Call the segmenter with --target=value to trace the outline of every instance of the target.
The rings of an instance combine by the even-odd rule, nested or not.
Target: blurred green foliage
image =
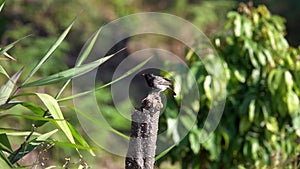
[[[201,140],[200,134],[210,106],[213,101],[209,95],[210,90],[206,90],[207,86],[212,86],[211,90],[215,90],[213,87],[214,79],[207,81],[210,76],[207,72],[202,61],[198,60],[195,54],[191,57],[187,57],[187,60],[196,78],[200,92],[200,111],[198,117],[197,127],[193,128],[187,137],[184,138],[165,158],[169,158],[174,162],[180,161],[182,168],[286,168],[299,168],[299,154],[300,149],[299,145],[300,129],[300,106],[299,102],[300,94],[300,49],[291,47],[285,38],[285,30],[284,19],[276,15],[272,15],[266,7],[261,5],[256,8],[242,3],[238,8],[238,12],[232,11],[227,14],[228,20],[223,34],[213,39],[216,48],[223,61],[227,76],[227,98],[224,112],[220,124],[209,140],[202,144],[198,144]],[[167,118],[173,118],[166,114]]]
[[[211,83],[210,79],[202,62],[198,60],[196,56],[186,58],[189,65],[197,80],[201,100],[200,105],[193,105],[195,111],[200,107],[197,125],[180,143],[159,161],[170,159],[174,162],[180,162],[182,168],[287,168],[299,167],[299,160],[297,156],[299,151],[300,119],[299,115],[300,77],[299,49],[290,47],[285,38],[286,31],[284,19],[270,13],[266,7],[262,6],[254,8],[242,4],[237,12],[229,12],[227,16],[228,20],[222,35],[212,39],[227,71],[227,90],[228,96],[225,110],[220,124],[207,143],[199,144],[199,135],[212,100],[207,96]],[[66,69],[66,63],[72,66],[83,44],[93,32],[106,22],[135,12],[148,11],[167,12],[188,19],[207,33],[223,30],[221,26],[225,19],[227,11],[235,5],[235,1],[205,1],[169,0],[163,1],[153,0],[149,1],[141,0],[133,1],[121,0],[115,1],[101,0],[80,1],[58,0],[17,0],[8,1],[0,16],[0,27],[1,47],[30,34],[34,35],[24,39],[8,52],[18,60],[17,64],[13,64],[9,61],[1,61],[1,77],[8,77],[19,70],[22,66],[31,67],[41,60],[49,47],[67,26],[70,21],[77,15],[79,24],[75,25],[66,40],[62,42],[53,54],[52,58],[37,71],[38,76],[46,77]],[[114,128],[123,131],[128,131],[130,122],[120,115],[114,109],[109,91],[104,90],[96,95],[101,110]],[[160,129],[166,129],[177,116],[177,102],[181,100],[171,100],[173,107],[168,107],[164,115],[161,119]],[[2,149],[12,153],[11,148],[6,140],[6,136],[1,132],[0,137]],[[38,112],[46,107],[24,104],[32,111]],[[189,113],[182,120],[183,125],[189,124]],[[50,90],[59,90],[62,86],[52,85]],[[21,106],[17,106],[12,109],[22,114]],[[41,121],[34,113],[33,121]],[[4,83],[5,78],[0,78],[0,84]],[[6,159],[0,153],[0,160]],[[298,16],[291,12],[290,17]],[[45,132],[42,139],[47,140]],[[276,1],[274,6],[282,4]],[[288,5],[295,8],[300,5]],[[13,102],[4,106],[13,106]],[[10,108],[1,106],[1,110]],[[37,140],[31,140],[33,144]],[[34,98],[33,102],[38,99]]]

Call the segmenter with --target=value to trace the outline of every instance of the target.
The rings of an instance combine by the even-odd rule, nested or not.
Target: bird
[[[151,74],[142,74],[142,77],[143,75],[149,87],[153,88],[154,89],[159,93],[165,91],[166,89],[170,89],[168,90],[174,95],[172,96],[176,96],[176,94],[173,89],[172,86],[171,80],[160,76],[158,76]]]

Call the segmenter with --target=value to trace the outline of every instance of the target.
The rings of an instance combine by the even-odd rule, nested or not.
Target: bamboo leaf
[[[0,9],[0,13],[2,11],[3,7],[5,4],[5,0],[1,2]]]
[[[4,54],[9,50],[15,46],[15,44],[24,39],[32,35],[28,35],[26,36],[21,38],[17,40],[2,48],[0,48],[0,55]],[[11,55],[6,54],[7,57],[13,60],[16,60],[14,58],[8,57]]]
[[[94,90],[84,92],[80,93],[67,97],[59,99],[58,102],[66,101],[72,99],[82,96],[89,94],[93,92],[104,88],[119,81],[120,80],[130,75],[134,72],[138,70],[146,64],[152,57],[149,57],[149,58],[139,64],[133,68],[128,71],[118,78],[108,83],[98,87]]]
[[[54,144],[59,146],[73,148],[81,149],[90,150],[90,151],[93,150],[89,147],[86,147],[81,145],[75,144],[70,143],[62,142],[55,141]]]
[[[54,119],[64,119],[64,117],[56,100],[51,96],[47,94],[37,93],[37,95],[41,100],[47,108],[48,109],[50,114],[52,115]],[[74,139],[71,131],[68,126],[66,121],[56,121],[55,124],[57,124],[67,137],[71,143],[75,144],[75,140]]]
[[[39,136],[36,138],[28,142],[25,142],[16,150],[8,157],[9,161],[13,164],[20,160],[21,159],[26,155],[32,151],[36,149],[36,147],[37,147],[43,143],[46,142],[49,137],[58,131],[58,129],[56,129],[54,130]]]
[[[42,65],[53,53],[62,42],[67,35],[71,29],[74,23],[76,18],[75,18],[66,29],[59,37],[55,42],[48,50],[41,60],[40,61],[34,68],[30,73],[28,77],[26,79],[23,84],[25,84],[38,70]]]
[[[0,128],[0,135],[3,134],[5,134],[9,136],[26,136],[30,134],[32,132],[30,131],[25,131],[9,128]],[[40,133],[34,132],[33,131],[32,135],[38,136],[42,135]]]
[[[5,69],[0,65],[0,73],[4,75],[9,79],[10,79],[10,78]]]
[[[21,87],[23,88],[36,86],[40,86],[47,85],[63,81],[71,79],[84,74],[96,68],[103,63],[109,59],[117,53],[113,54],[97,60],[93,62],[77,67],[73,68],[60,72],[39,80],[25,84],[24,83]]]
[[[17,101],[12,101],[14,102],[10,101],[11,102],[0,105],[0,111],[8,110],[9,109],[23,102]]]
[[[0,149],[1,151],[10,152],[11,154],[12,150],[11,145],[9,141],[6,133],[2,133],[1,135],[0,133]]]
[[[95,34],[94,36],[89,44],[82,53],[81,55],[80,53],[79,59],[76,64],[75,67],[81,66],[82,64],[86,59],[89,55],[97,39],[101,29],[99,29]],[[65,83],[58,93],[57,94],[55,98],[59,98],[62,93],[68,84],[70,83],[71,79],[69,79],[69,80],[65,82]]]
[[[95,156],[95,154],[92,150],[88,144],[84,139],[76,130],[70,123],[67,123],[69,128],[70,128],[70,129],[72,133],[72,134],[79,143],[84,147],[85,147],[84,149],[88,150],[92,156]]]
[[[0,165],[1,167],[6,169],[13,168],[13,166],[8,159],[5,154],[1,151],[0,152]]]
[[[11,79],[6,82],[0,89],[0,105],[1,105],[5,104],[8,100],[16,84],[16,83],[18,80],[23,71],[23,69],[22,69],[19,71],[11,77]]]
[[[85,49],[80,56],[75,66],[79,66],[82,65],[82,64],[87,58],[92,50],[101,30],[100,28],[95,34],[92,39],[88,46]],[[121,50],[123,50],[122,48]]]
[[[118,135],[128,140],[129,140],[129,137],[120,132],[116,130],[110,126],[104,123],[103,123],[91,116],[87,113],[83,112],[80,110],[73,107],[67,107],[69,108],[74,111],[75,111],[81,115],[85,118],[89,120],[93,123],[99,125],[97,126],[101,126],[101,127],[113,132]]]

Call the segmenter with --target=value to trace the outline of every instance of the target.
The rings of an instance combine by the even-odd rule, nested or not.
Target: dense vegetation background
[[[71,95],[70,86],[62,88],[71,77],[63,71],[76,66],[75,62],[84,43],[102,25],[120,17],[137,12],[152,11],[165,12],[180,16],[192,22],[208,35],[224,63],[227,73],[227,102],[221,122],[211,139],[203,144],[199,144],[199,135],[205,116],[199,116],[197,124],[185,139],[157,161],[157,165],[164,168],[299,168],[300,108],[299,104],[300,90],[300,70],[299,29],[300,4],[297,0],[271,2],[267,1],[254,1],[254,4],[238,4],[242,1],[195,1],[180,0],[170,1],[146,0],[129,1],[119,0],[115,1],[101,0],[79,1],[57,0],[13,0],[6,2],[0,14],[0,36],[1,40],[0,81],[1,88],[0,110],[1,130],[0,135],[1,165],[13,167],[34,165],[44,168],[48,166],[90,167],[110,168],[124,168],[123,159],[112,155],[98,149],[94,151],[89,147],[97,147],[92,141],[88,140],[77,121],[73,110],[67,107],[72,106],[71,102],[60,102],[59,99]],[[205,115],[212,100],[209,96],[215,82],[211,81],[201,61],[195,55],[182,47],[180,51],[175,43],[166,43],[165,48],[185,58],[196,78],[201,95],[200,114]],[[130,127],[130,122],[118,115],[113,106],[109,90],[103,89],[96,99],[105,106],[99,107],[115,129],[127,133]],[[169,122],[176,118],[177,104],[182,100],[176,99],[171,102],[167,111],[161,118],[161,128],[168,128]],[[49,77],[62,71],[65,78],[46,86],[37,80]],[[133,45],[128,48],[128,52],[136,50],[140,47]],[[52,120],[56,119],[66,118],[68,123]],[[188,116],[182,119],[182,125],[189,120]],[[28,35],[32,35],[15,43],[14,42]],[[51,106],[55,105],[56,109],[51,111]],[[45,63],[41,61],[51,56]],[[77,16],[75,23],[71,21]]]

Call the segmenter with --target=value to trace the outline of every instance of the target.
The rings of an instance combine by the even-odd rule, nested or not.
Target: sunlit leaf
[[[255,114],[255,100],[251,100],[251,101],[249,105],[249,112],[248,117],[249,115],[249,121],[252,122],[253,122]]]
[[[146,64],[151,58],[151,57],[149,58],[144,61],[140,63],[136,66],[125,73],[123,75],[108,83],[96,88],[95,90],[87,91],[80,93],[75,94],[71,96],[59,99],[57,100],[60,102],[65,101],[76,98],[82,96],[89,94],[96,91],[104,88],[121,80],[126,77],[130,75],[134,72],[138,70]]]
[[[86,147],[81,145],[64,142],[60,142],[56,141],[52,143],[55,143],[53,144],[63,147],[67,147],[72,148],[83,149],[91,151],[93,150],[89,147]]]
[[[278,123],[276,119],[277,118],[271,117],[270,117],[268,121],[266,123],[266,128],[270,131],[276,133],[278,132]]]
[[[297,95],[297,94],[292,91],[289,91],[287,94],[287,107],[290,114],[292,114],[300,111],[300,106],[299,99]]]
[[[66,70],[47,77],[36,81],[24,84],[21,87],[23,88],[37,86],[49,85],[50,84],[61,82],[77,77],[82,75],[96,68],[103,63],[115,55],[116,54],[111,54],[113,55],[110,55],[87,64],[77,67]]]
[[[18,80],[23,71],[23,69],[22,69],[19,71],[11,77],[12,78],[8,80],[0,89],[0,105],[2,105],[6,103],[11,95],[16,84],[16,83]]]
[[[99,29],[95,34],[92,39],[91,41],[85,49],[80,55],[78,60],[75,65],[75,67],[81,66],[82,64],[86,59],[88,57],[94,46],[94,44],[95,44],[101,29]],[[58,93],[55,98],[59,98],[62,93],[68,84],[70,83],[71,79],[69,79],[69,80],[65,82],[65,83]]]
[[[54,43],[48,50],[41,60],[39,62],[33,69],[25,80],[23,84],[25,84],[39,69],[53,53],[62,42],[67,35],[71,29],[75,21],[75,18],[71,23],[66,29],[59,37]]]
[[[289,71],[285,71],[284,75],[285,79],[285,81],[287,88],[288,91],[291,91],[293,86],[293,79],[291,73]]]
[[[37,93],[37,95],[41,100],[47,108],[48,109],[50,114],[52,115],[54,119],[64,119],[64,117],[56,100],[51,96],[47,94]],[[71,143],[75,144],[75,141],[71,132],[71,131],[68,126],[66,121],[56,121],[55,123],[57,124],[67,137]]]
[[[10,78],[5,69],[0,65],[0,74],[1,74],[5,75],[9,80]]]
[[[2,11],[3,7],[5,4],[5,0],[1,2],[0,5],[0,13]]]

